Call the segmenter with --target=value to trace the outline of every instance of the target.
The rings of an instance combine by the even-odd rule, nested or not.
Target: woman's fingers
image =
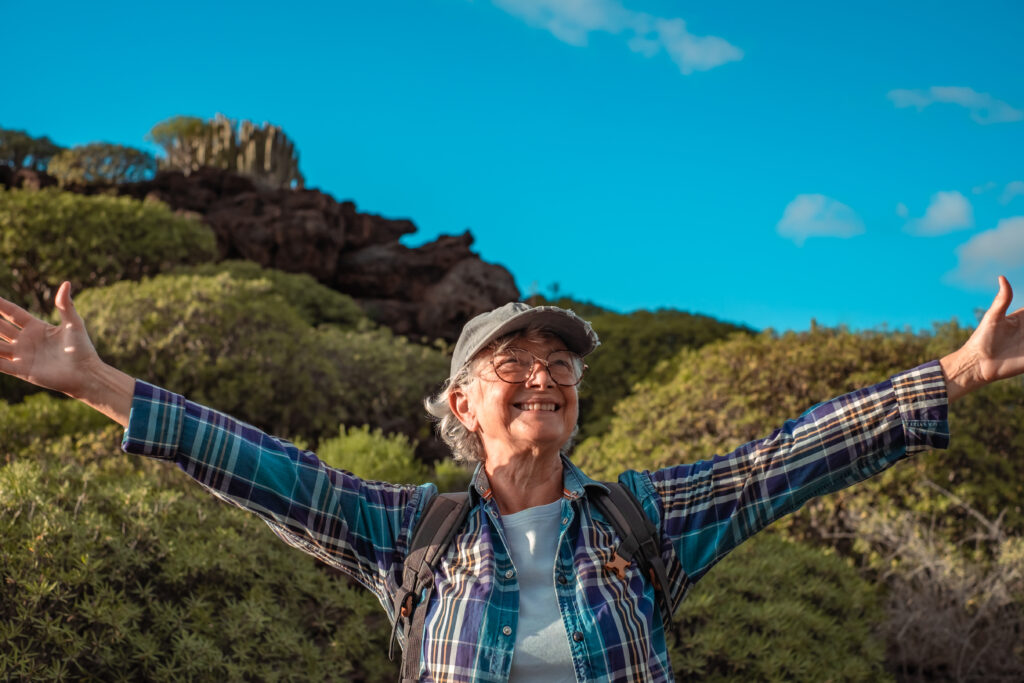
[[[0,341],[13,342],[21,328],[15,325],[9,321],[3,318],[0,318]]]
[[[27,323],[33,319],[32,315],[12,302],[0,297],[0,316],[20,328],[24,327]]]

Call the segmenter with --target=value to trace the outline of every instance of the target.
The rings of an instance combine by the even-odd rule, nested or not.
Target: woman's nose
[[[555,384],[551,376],[547,366],[541,359],[535,359],[531,374],[526,378],[526,386],[536,386],[549,387]]]

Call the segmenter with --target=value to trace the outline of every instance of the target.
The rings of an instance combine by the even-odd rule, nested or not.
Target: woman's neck
[[[553,502],[562,496],[563,480],[563,468],[560,455],[556,452],[552,454],[524,453],[502,457],[487,455],[484,466],[494,498],[502,514],[511,514],[528,508]]]

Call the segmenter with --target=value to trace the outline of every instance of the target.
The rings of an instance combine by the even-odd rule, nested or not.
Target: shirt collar
[[[583,496],[586,489],[592,487],[598,488],[607,491],[606,485],[591,478],[587,475],[564,455],[561,456],[563,468],[563,495],[571,500],[575,500]],[[482,461],[477,466],[471,481],[470,490],[471,500],[475,503],[481,499],[488,500],[492,497],[492,492]]]

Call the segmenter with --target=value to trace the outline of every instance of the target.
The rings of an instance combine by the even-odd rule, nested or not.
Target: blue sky
[[[307,185],[355,202],[360,210],[412,219],[420,229],[409,245],[470,229],[482,258],[509,267],[524,294],[557,283],[562,293],[618,309],[674,307],[764,328],[804,329],[811,323],[923,328],[954,317],[969,324],[994,295],[996,274],[1005,272],[1024,293],[1024,7],[1019,2],[785,3],[730,1],[691,3],[642,0],[388,0],[321,3],[202,3],[183,0],[171,6],[145,3],[3,3],[7,64],[0,103],[0,127],[24,129],[68,146],[100,140],[143,147],[153,124],[177,114],[276,122],[297,144]]]

